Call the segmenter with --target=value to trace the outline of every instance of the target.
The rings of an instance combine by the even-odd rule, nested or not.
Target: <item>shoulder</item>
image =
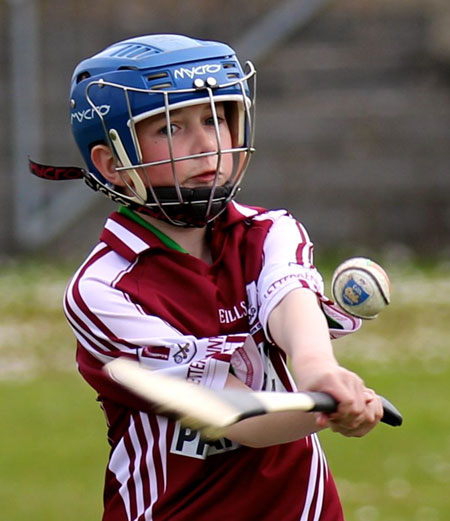
[[[291,222],[300,224],[288,210],[283,208],[275,209],[268,209],[263,207],[246,205],[234,201],[229,204],[226,219],[229,223],[234,223],[238,221],[242,221],[251,225],[256,225],[259,223],[267,223],[271,224],[277,222],[286,223]]]
[[[130,263],[111,249],[108,245],[103,242],[99,242],[73,275],[66,288],[66,295],[70,294],[81,298],[85,298],[86,294],[93,295],[100,295],[105,288],[111,287],[120,274],[126,271]]]
[[[246,215],[245,222],[251,229],[260,230],[264,230],[266,234],[277,235],[282,235],[286,238],[291,237],[295,237],[297,241],[308,243],[311,242],[309,234],[304,224],[291,214],[288,210],[283,208],[277,209],[267,209],[259,207],[254,207],[242,205],[234,203],[238,211]]]
[[[308,232],[304,225],[298,220],[286,209],[270,209],[245,205],[233,201],[229,205],[226,213],[215,228],[218,234],[232,234],[238,236],[252,248],[265,248],[285,249],[289,243],[293,247],[302,247],[302,249],[312,250],[313,245]]]

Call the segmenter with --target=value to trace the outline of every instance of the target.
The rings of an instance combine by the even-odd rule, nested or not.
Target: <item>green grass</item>
[[[394,286],[392,304],[376,321],[366,322],[361,332],[335,342],[336,355],[344,365],[359,372],[367,384],[392,400],[404,414],[404,427],[394,428],[382,425],[363,439],[348,439],[330,432],[321,433],[321,438],[342,497],[347,521],[447,521],[450,517],[450,416],[447,411],[450,375],[450,267],[436,265],[425,268],[409,266],[401,268],[387,266]],[[76,372],[74,360],[74,341],[61,311],[61,298],[72,267],[57,267],[43,263],[19,263],[3,267],[0,271],[1,316],[0,329],[0,391],[2,407],[2,427],[0,431],[0,502],[3,519],[10,521],[95,521],[101,518],[103,474],[108,450],[103,416],[92,391]],[[325,267],[326,281],[331,277]]]
[[[366,322],[362,331],[335,342],[335,352],[343,365],[358,372],[370,386],[393,401],[404,414],[404,426],[395,429],[382,425],[362,439],[347,439],[326,431],[321,437],[342,497],[348,521],[447,521],[450,517],[450,416],[447,412],[449,392],[450,370],[450,269],[443,266],[426,269],[390,269],[393,286],[392,304],[374,321]]]
[[[400,369],[385,371],[381,374],[374,374],[365,367],[360,367],[360,373],[365,375],[368,383],[394,400],[404,415],[404,427],[395,429],[382,425],[363,439],[347,439],[328,432],[321,435],[328,459],[336,478],[349,521],[369,521],[373,520],[394,521],[430,521],[450,519],[450,501],[447,491],[450,484],[450,420],[444,409],[449,397],[445,395],[450,375],[448,370],[438,374],[425,373],[414,364],[404,364]]]
[[[103,468],[107,457],[104,420],[95,400],[95,395],[75,373],[56,372],[23,381],[3,381],[0,386],[2,401],[2,428],[0,432],[0,444],[2,451],[0,462],[0,503],[2,507],[1,518],[9,521],[34,520],[50,521],[63,519],[67,521],[101,520]]]
[[[76,371],[74,353],[74,338],[62,314],[62,295],[73,267],[59,267],[40,262],[29,262],[3,266],[0,272],[0,313],[2,317],[0,324],[0,392],[2,407],[2,427],[0,431],[0,492],[1,518],[11,521],[88,521],[101,519],[104,468],[107,457],[106,427],[101,410],[95,400],[95,393],[83,381]]]

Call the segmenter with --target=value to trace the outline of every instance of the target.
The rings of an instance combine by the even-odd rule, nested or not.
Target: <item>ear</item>
[[[124,187],[125,184],[115,167],[116,165],[113,154],[108,146],[103,144],[98,144],[93,147],[91,151],[91,159],[93,164],[106,180],[116,186]]]

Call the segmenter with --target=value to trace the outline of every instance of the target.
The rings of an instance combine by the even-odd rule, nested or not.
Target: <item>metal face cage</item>
[[[210,222],[223,212],[229,202],[236,196],[254,150],[254,124],[256,72],[252,63],[247,61],[244,76],[220,85],[213,76],[194,79],[192,88],[183,89],[151,88],[147,89],[128,86],[100,79],[89,83],[86,88],[86,99],[95,114],[100,120],[103,127],[106,143],[114,156],[115,167],[126,187],[125,193],[111,184],[104,186],[109,197],[142,212],[167,221],[178,226],[202,226]],[[171,118],[172,111],[199,104],[209,104],[213,121],[216,149],[212,151],[177,157],[174,152]],[[139,122],[162,113],[165,117],[169,157],[160,161],[144,162],[136,128]],[[186,188],[180,185],[177,170],[178,162],[216,155],[215,175],[211,186],[199,188]],[[106,89],[112,89],[110,97],[116,99],[118,95],[126,108],[126,125],[121,126],[117,119],[110,118],[98,101],[99,90],[103,91],[103,97]],[[151,168],[163,164],[171,164],[173,185],[165,187],[152,186]],[[222,146],[216,104],[224,102],[232,140],[231,149]],[[219,185],[219,175],[224,157],[227,153],[233,156],[233,167],[231,175],[225,184]],[[142,96],[157,96],[157,103],[152,102],[150,111],[142,110]],[[140,101],[140,111],[134,109],[137,96]]]

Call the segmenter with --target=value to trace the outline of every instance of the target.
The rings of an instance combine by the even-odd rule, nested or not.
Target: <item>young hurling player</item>
[[[322,279],[312,263],[312,244],[304,227],[285,210],[269,210],[241,205],[234,201],[253,150],[254,68],[249,62],[243,71],[232,49],[225,44],[177,35],[152,35],[119,42],[79,64],[74,73],[71,90],[71,121],[75,138],[89,171],[34,166],[35,173],[48,178],[85,178],[87,184],[120,204],[106,222],[99,242],[70,282],[65,297],[65,312],[78,341],[77,360],[80,372],[97,393],[107,418],[110,453],[104,487],[104,521],[222,521],[226,520],[337,521],[344,519],[339,499],[315,432],[327,427],[348,436],[362,436],[376,425],[382,414],[381,402],[357,375],[338,365],[329,340],[360,328],[360,321],[345,314],[324,296]],[[329,392],[341,403],[336,414],[279,413],[247,419],[229,428],[225,439],[209,443],[170,418],[153,413],[150,407],[106,378],[102,366],[120,355],[136,359],[146,367],[217,389],[227,386],[272,391],[315,390]]]

